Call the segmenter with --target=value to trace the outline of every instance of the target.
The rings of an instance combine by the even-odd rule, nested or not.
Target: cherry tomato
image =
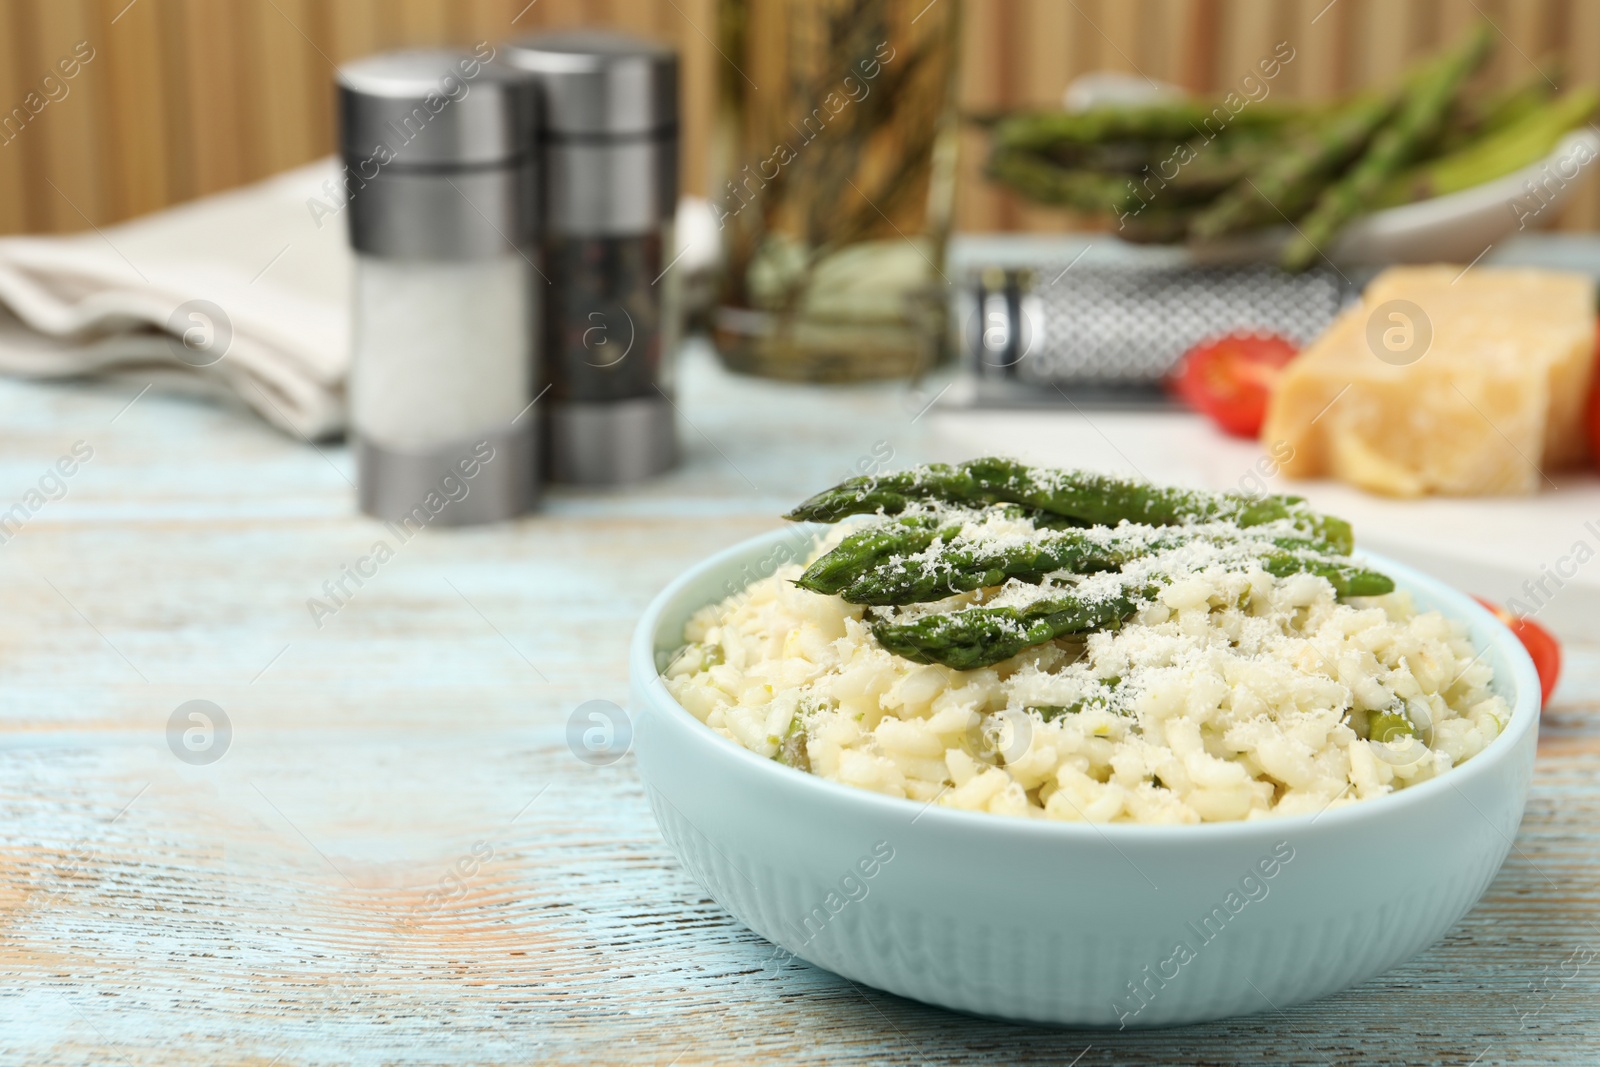
[[[1209,416],[1226,432],[1241,437],[1256,437],[1260,432],[1270,394],[1287,363],[1297,354],[1297,347],[1285,338],[1270,333],[1233,333],[1193,346],[1183,355],[1171,378],[1172,389],[1193,409]]]
[[[1480,597],[1473,597],[1516,635],[1525,647],[1534,663],[1540,681],[1542,705],[1547,704],[1559,678],[1561,666],[1561,653],[1559,643],[1547,629],[1527,617],[1517,616],[1502,607]]]

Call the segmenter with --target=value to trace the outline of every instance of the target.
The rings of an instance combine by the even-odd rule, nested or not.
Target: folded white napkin
[[[351,258],[337,190],[338,167],[331,157],[244,188],[201,199],[121,224],[65,237],[0,237],[0,373],[45,378],[114,374],[133,383],[234,393],[273,424],[310,440],[335,434],[345,427],[344,383],[350,357],[348,299]]]

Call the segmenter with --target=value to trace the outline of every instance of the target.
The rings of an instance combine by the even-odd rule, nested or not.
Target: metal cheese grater
[[[1347,301],[1359,295],[1359,281],[1328,267],[1291,275],[1269,265],[1200,265],[1172,260],[1089,262],[1082,253],[1076,258],[1038,258],[1029,264],[1012,255],[1005,265],[968,264],[953,311],[956,342],[972,386],[967,392],[970,403],[986,404],[1077,403],[1140,406],[1166,403],[1162,381],[1187,349],[1205,339],[1236,331],[1271,331],[1304,346],[1323,331]]]

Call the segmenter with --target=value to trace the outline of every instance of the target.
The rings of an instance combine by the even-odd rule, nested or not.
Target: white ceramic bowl
[[[1188,1023],[1281,1008],[1347,988],[1404,962],[1443,936],[1478,901],[1506,857],[1524,809],[1536,744],[1540,689],[1532,663],[1514,636],[1469,598],[1398,563],[1364,556],[1427,607],[1464,621],[1513,711],[1508,728],[1484,752],[1442,776],[1384,797],[1304,816],[1180,827],[1073,824],[944,809],[836,784],[759,757],[712,732],[674,701],[657,675],[690,614],[794,557],[799,527],[749,540],[694,567],[656,597],[637,627],[629,656],[636,710],[636,755],[662,835],[691,875],[734,916],[782,950],[858,982],[928,1003],[977,1014],[1038,1023],[1119,1027]]]

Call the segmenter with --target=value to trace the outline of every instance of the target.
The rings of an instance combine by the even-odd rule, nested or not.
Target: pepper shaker
[[[539,87],[543,270],[548,279],[543,350],[549,386],[549,471],[553,481],[582,485],[616,485],[640,480],[672,467],[677,455],[670,373],[679,331],[677,285],[670,262],[677,193],[678,57],[671,48],[643,38],[610,31],[569,31],[528,37],[504,45],[504,60],[530,73]]]
[[[379,55],[348,63],[339,72],[340,115],[350,240],[355,253],[353,351],[348,403],[359,468],[358,497],[362,511],[407,528],[498,521],[528,511],[536,500],[539,475],[536,341],[537,173],[534,152],[535,89],[526,74],[492,61],[493,49],[483,44],[476,51],[416,50]]]

